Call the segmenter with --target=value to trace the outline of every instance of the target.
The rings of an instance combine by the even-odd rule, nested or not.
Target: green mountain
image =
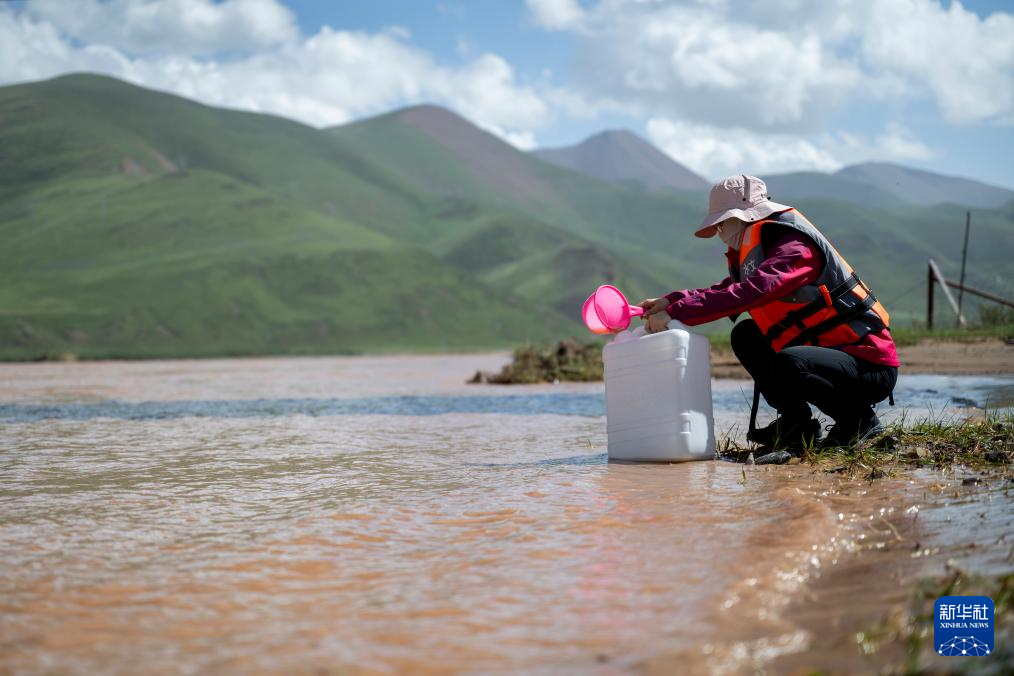
[[[68,351],[82,356],[156,356],[468,348],[501,346],[576,331],[576,320],[496,289],[400,235],[408,230],[426,231],[441,200],[416,192],[323,132],[274,117],[214,109],[102,77],[74,76],[0,89],[0,232],[6,245],[0,258],[0,358],[27,358]]]
[[[340,138],[420,189],[522,212],[534,220],[589,241],[623,272],[631,289],[653,295],[670,289],[707,285],[724,275],[723,247],[714,240],[700,240],[691,234],[707,209],[706,191],[654,190],[600,181],[586,174],[548,165],[535,155],[521,152],[444,108],[416,106],[332,129]],[[839,249],[889,305],[895,320],[905,324],[924,319],[926,259],[933,256],[947,273],[958,275],[965,210],[950,204],[924,208],[904,203],[887,190],[879,191],[866,183],[814,174],[819,187],[830,188],[826,193],[795,195],[784,201],[798,207],[835,241]],[[1013,204],[1000,209],[974,209],[968,281],[1000,293],[1014,296],[1014,284],[998,251],[1009,251],[1014,235],[1011,218]],[[529,247],[513,251],[516,268],[538,265],[535,275],[544,279],[552,275],[541,238],[525,235]],[[552,297],[552,281],[538,290]],[[844,182],[850,190],[829,190]],[[578,257],[565,257],[561,264],[574,263]],[[588,289],[602,278],[589,277]],[[705,328],[723,330],[727,322]],[[588,262],[600,260],[599,256],[587,256]]]
[[[715,245],[693,237],[691,224],[700,218],[700,195],[695,192],[656,192],[606,182],[554,165],[517,149],[448,110],[430,105],[412,107],[329,130],[336,136],[419,190],[442,195],[452,200],[480,203],[485,207],[527,216],[530,221],[552,229],[556,238],[564,232],[573,236],[568,248],[594,247],[595,259],[608,260],[618,270],[629,270],[632,296],[670,287],[675,279],[687,284],[706,283],[714,273],[713,265],[703,262]],[[534,239],[524,255],[548,255]]]
[[[703,191],[652,190],[602,181],[523,153],[444,108],[419,106],[324,131],[272,116],[217,109],[104,77],[79,75],[0,89],[0,310],[0,358],[31,358],[68,352],[89,358],[470,349],[510,346],[520,342],[583,333],[577,317],[581,301],[601,282],[615,283],[633,298],[711,283],[725,274],[721,245],[691,235],[707,204]],[[873,206],[840,200],[799,199],[797,205],[830,236],[902,323],[922,317],[926,257],[935,256],[947,273],[957,275],[964,212],[956,207]],[[1002,294],[1013,291],[1004,254],[1014,246],[1014,205],[974,213],[968,281]]]

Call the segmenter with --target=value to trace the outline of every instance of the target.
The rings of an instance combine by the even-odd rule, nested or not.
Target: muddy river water
[[[503,354],[429,357],[327,358],[0,365],[0,671],[107,672],[305,671],[595,671],[621,674],[664,659],[730,658],[739,643],[765,635],[783,651],[804,650],[810,635],[779,613],[811,576],[854,546],[864,505],[829,501],[826,481],[800,466],[761,472],[723,461],[668,465],[609,464],[607,458],[602,384],[502,388],[462,384],[477,369],[495,369]],[[893,417],[907,405],[917,416],[1003,402],[1011,393],[1012,379],[911,376],[900,381]],[[736,381],[715,381],[718,435],[745,425],[750,388]]]

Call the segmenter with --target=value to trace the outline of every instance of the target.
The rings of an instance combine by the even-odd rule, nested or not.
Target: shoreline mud
[[[1001,644],[1012,636],[1009,610],[997,618],[997,651],[989,664],[957,665],[932,652],[932,620],[919,615],[919,597],[932,608],[932,600],[958,579],[987,585],[1012,573],[1009,525],[1014,517],[1010,471],[981,473],[960,466],[943,470],[905,469],[877,481],[828,475],[822,467],[752,467],[753,472],[782,474],[786,482],[838,521],[840,526],[822,542],[813,544],[812,556],[785,560],[780,567],[765,573],[776,580],[758,584],[765,571],[744,579],[723,609],[728,618],[718,640],[689,651],[648,660],[638,666],[647,674],[671,674],[675,664],[690,672],[727,673],[873,673],[950,672],[956,665],[1002,673],[1014,666],[1014,650]],[[758,479],[748,471],[746,481]]]
[[[972,375],[1014,375],[1014,345],[995,339],[984,339],[973,342],[957,342],[934,340],[924,340],[915,345],[899,347],[898,351],[902,372],[910,374]],[[718,378],[746,379],[750,377],[729,349],[712,348],[712,376]]]
[[[988,663],[968,665],[973,669],[1001,673],[1014,667],[1013,628],[1009,599],[1014,578],[1014,543],[1010,526],[1014,521],[1014,418],[1009,414],[985,415],[950,424],[924,422],[907,429],[897,425],[878,441],[855,450],[806,453],[801,467],[808,466],[817,490],[808,490],[812,499],[837,514],[843,528],[823,544],[815,545],[807,584],[783,610],[782,617],[796,630],[781,633],[779,642],[760,634],[723,650],[725,665],[709,664],[709,672],[770,668],[779,673],[902,673],[950,671],[955,665],[932,651],[933,601],[943,595],[982,594],[996,599],[996,650]],[[762,467],[763,472],[780,472],[776,467]]]
[[[603,368],[600,343],[584,343],[574,340],[564,340],[554,343],[522,345],[510,353],[500,353],[504,362],[499,369],[479,370],[465,382],[472,384],[518,385],[565,382],[602,382]],[[990,376],[1014,375],[1014,343],[994,337],[970,337],[966,340],[923,339],[916,344],[899,346],[898,351],[902,366],[900,372],[906,374]],[[750,378],[726,343],[719,341],[711,344],[711,373],[713,378],[744,380]]]

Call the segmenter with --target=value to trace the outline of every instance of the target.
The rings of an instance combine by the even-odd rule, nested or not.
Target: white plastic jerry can
[[[691,332],[680,322],[672,320],[667,331],[647,335],[643,327],[621,333],[603,349],[609,459],[618,460],[673,462],[713,459],[715,452],[714,425],[710,371],[710,344],[705,336]]]

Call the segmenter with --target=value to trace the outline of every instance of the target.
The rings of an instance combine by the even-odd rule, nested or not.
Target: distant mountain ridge
[[[912,204],[932,204],[951,203],[984,208],[997,208],[1014,200],[1014,191],[962,177],[944,175],[885,162],[870,162],[848,166],[836,172],[834,176],[874,186]]]
[[[980,208],[998,208],[1014,200],[1014,191],[967,178],[944,175],[885,162],[869,162],[847,166],[833,173],[802,171],[764,175],[772,198],[821,198],[879,207],[906,205],[934,205],[948,203]],[[675,160],[641,137],[629,130],[611,130],[595,134],[572,146],[533,150],[532,154],[548,162],[602,180],[615,183],[634,183],[650,189],[705,190],[712,184]]]
[[[674,160],[646,140],[629,130],[608,130],[596,134],[573,146],[534,150],[533,154],[546,161],[609,182],[634,182],[652,189],[669,188],[688,190],[706,189],[711,185],[708,181]]]
[[[919,205],[930,206],[949,203],[974,208],[1000,208],[1014,200],[1014,191],[961,177],[943,175],[884,162],[871,162],[848,166],[831,174],[819,172],[795,172],[765,176],[771,195],[780,198],[825,198],[877,206]]]
[[[910,203],[892,193],[869,183],[820,172],[794,172],[782,174],[766,175],[761,177],[765,181],[771,199],[781,202],[790,202],[796,199],[808,199],[819,198],[853,203],[876,207],[888,207],[903,206]]]

